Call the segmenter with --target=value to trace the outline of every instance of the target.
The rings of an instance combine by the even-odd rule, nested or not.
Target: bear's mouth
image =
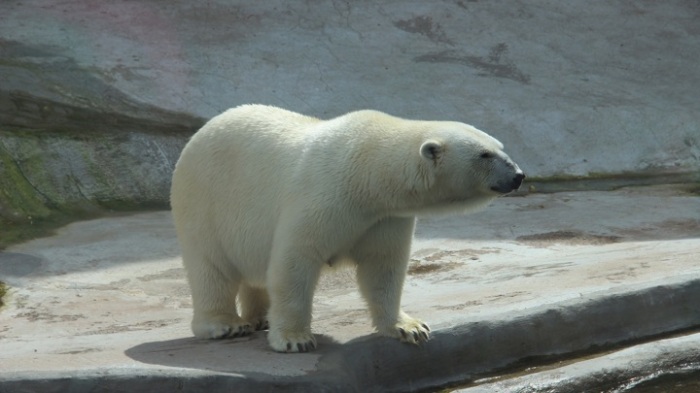
[[[502,187],[498,186],[494,186],[490,188],[490,190],[503,195],[507,194],[515,190],[511,188]]]

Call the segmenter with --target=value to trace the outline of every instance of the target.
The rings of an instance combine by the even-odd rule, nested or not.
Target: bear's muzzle
[[[501,182],[495,186],[491,187],[491,190],[502,194],[507,194],[514,191],[518,190],[521,186],[525,177],[524,172],[518,171],[510,182]]]

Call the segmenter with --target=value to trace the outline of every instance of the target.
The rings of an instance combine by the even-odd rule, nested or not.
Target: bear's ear
[[[434,140],[427,140],[422,144],[420,148],[420,152],[421,156],[427,160],[436,162],[439,158],[440,159],[444,152],[444,147],[442,143],[438,141]]]

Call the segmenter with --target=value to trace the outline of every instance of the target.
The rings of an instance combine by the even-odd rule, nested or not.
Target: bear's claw
[[[216,328],[212,328],[212,332],[209,338],[216,339],[222,339],[242,337],[251,334],[252,332],[251,326],[248,324],[243,325],[239,325],[234,327],[228,326],[224,326],[219,328],[217,333]]]
[[[230,327],[228,327],[229,329],[228,334],[221,338],[232,338],[239,337],[251,334],[252,332],[251,326],[248,324],[244,324],[246,325],[240,325],[235,328],[237,329],[234,329]]]
[[[240,337],[252,334],[253,330],[251,324],[245,323],[234,317],[226,315],[220,315],[216,316],[211,316],[207,318],[198,318],[194,319],[192,325],[195,336],[205,339],[223,339]]]
[[[313,342],[309,342],[307,343],[297,343],[297,346],[298,352],[307,352],[311,350],[316,348],[315,343]]]
[[[315,337],[310,333],[292,333],[284,334],[272,331],[268,332],[268,340],[271,346],[275,351],[291,353],[298,352],[308,352],[317,348]]]
[[[428,325],[419,320],[410,317],[404,314],[398,323],[386,330],[380,332],[385,335],[398,338],[400,341],[417,345],[429,341],[430,337],[429,333],[430,329]]]
[[[266,320],[259,320],[255,325],[255,329],[256,331],[265,330],[269,329],[269,322]]]

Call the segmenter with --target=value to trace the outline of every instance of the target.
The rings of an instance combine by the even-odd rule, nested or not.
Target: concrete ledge
[[[468,323],[437,332],[433,341],[419,350],[386,344],[382,345],[379,339],[352,347],[356,359],[369,358],[371,362],[354,361],[356,381],[367,381],[357,391],[413,391],[452,383],[469,381],[532,358],[568,354],[611,345],[700,325],[700,306],[696,301],[700,295],[700,279],[685,282],[667,283],[615,293],[601,293],[586,299],[552,304],[479,322]]]
[[[632,288],[622,291],[600,293],[585,299],[544,305],[538,308],[505,315],[485,321],[467,323],[447,329],[436,331],[432,340],[421,348],[402,345],[394,340],[373,336],[356,339],[344,344],[334,343],[327,336],[318,340],[322,346],[317,370],[305,375],[279,377],[266,373],[262,363],[260,372],[240,374],[197,370],[197,349],[202,343],[192,339],[186,339],[144,344],[126,350],[126,355],[139,362],[168,367],[160,370],[104,369],[44,373],[40,372],[3,373],[0,382],[0,392],[88,392],[97,390],[119,392],[161,391],[256,392],[270,390],[289,392],[331,391],[380,392],[417,391],[472,380],[530,358],[568,354],[689,328],[700,324],[700,279],[687,276],[687,280],[660,281],[645,288]],[[293,362],[298,355],[270,355],[287,357]]]

